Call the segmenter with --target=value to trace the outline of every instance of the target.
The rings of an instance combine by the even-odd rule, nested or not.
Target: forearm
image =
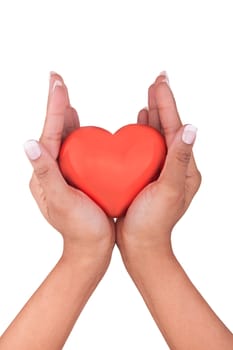
[[[171,349],[184,350],[207,350],[205,349],[218,350],[220,349],[229,350],[233,349],[233,335],[219,319],[193,285],[176,259],[172,252],[159,255],[151,254],[144,254],[140,253],[135,256],[125,260],[127,268],[145,301],[152,315],[168,344]]]
[[[34,294],[21,311],[5,332],[0,339],[0,350],[10,350],[14,349],[23,350],[60,350],[63,346],[85,304],[101,278],[104,272],[102,271],[96,272],[96,268],[93,262],[83,261],[84,260],[77,261],[75,259],[61,258],[60,260],[39,288]]]

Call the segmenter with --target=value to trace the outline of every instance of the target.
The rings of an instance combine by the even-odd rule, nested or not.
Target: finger
[[[56,80],[60,80],[62,83],[63,84],[65,85],[64,81],[61,75],[53,71],[51,71],[50,74],[49,85],[48,98],[47,102],[48,102],[47,108],[48,110],[49,100],[50,102],[50,97],[52,90],[53,85]],[[70,97],[68,96],[67,96],[68,98]]]
[[[71,132],[80,127],[80,123],[79,118],[77,112],[73,107],[69,106],[68,106],[65,111],[64,120],[64,124],[62,136],[62,140],[64,140]]]
[[[148,110],[146,107],[144,108],[143,109],[139,111],[137,119],[137,123],[140,124],[144,125],[148,125]]]
[[[65,109],[64,118],[64,124],[62,136],[62,139],[66,138],[72,131],[79,127],[80,127],[80,123],[79,118],[77,112],[70,104],[69,94],[68,91],[67,87],[64,83],[64,81],[62,77],[58,74],[54,72],[50,72],[51,79],[50,80],[50,87],[49,91],[51,91],[53,83],[56,81],[54,80],[59,80],[64,84],[67,100],[67,108]]]
[[[161,126],[160,118],[158,108],[156,101],[156,85],[157,85],[166,78],[168,82],[169,80],[166,71],[162,71],[156,79],[154,83],[149,87],[148,92],[148,96],[149,116],[149,125],[150,125],[155,128],[162,133],[163,133]]]
[[[176,133],[182,125],[182,124],[177,108],[175,99],[171,89],[169,85],[169,81],[167,73],[163,70],[157,78],[155,84],[155,98],[157,102],[159,117],[161,123],[162,133],[164,134],[168,148],[172,142]],[[189,165],[188,169],[188,173],[190,176],[198,171],[195,160],[193,154],[192,154]]]
[[[36,199],[34,195],[35,193],[36,195],[36,197],[39,198],[42,191],[42,189],[38,180],[36,177],[35,173],[33,172],[29,185],[30,188],[32,193],[33,197]]]
[[[40,140],[41,142],[47,149],[50,152],[54,159],[56,159],[58,155],[61,143],[62,135],[64,126],[65,110],[69,106],[69,102],[67,90],[62,80],[52,78],[53,83],[50,91],[48,107],[42,134]]]
[[[166,80],[166,81],[169,86],[169,79],[168,75],[166,71],[162,71],[157,77],[154,84],[157,85],[164,80]]]
[[[156,101],[156,97],[155,93],[156,87],[155,83],[151,85],[148,90],[148,103],[149,109],[148,114],[149,118],[148,124],[153,127],[159,131],[161,131],[161,126],[159,116],[158,109]]]
[[[48,114],[48,110],[50,102],[53,89],[53,86],[56,80],[62,81],[60,82],[65,86],[64,80],[63,80],[62,76],[55,72],[51,71],[50,73],[49,86],[48,93],[47,106],[46,111],[46,115]],[[66,91],[67,93],[67,105],[70,105],[69,94],[68,96],[68,91]]]
[[[160,75],[157,80],[155,86],[154,93],[157,105],[157,108],[160,120],[161,126],[163,130],[166,141],[168,147],[172,142],[175,135],[178,130],[182,125],[177,109],[175,100],[172,92],[168,84],[168,80],[164,75],[163,79]]]
[[[32,195],[36,202],[43,215],[47,218],[48,218],[48,212],[47,208],[45,204],[46,198],[43,190],[34,172],[33,173],[33,174],[29,184],[29,187],[31,191]]]
[[[65,197],[67,186],[59,170],[57,163],[43,145],[38,142],[33,140],[30,140],[25,143],[24,148],[27,155],[33,167],[35,177],[33,179],[35,186],[35,191],[38,192],[35,197],[38,198],[39,188],[40,186],[43,192],[47,199],[55,203],[60,202],[61,196],[64,200]]]
[[[195,142],[197,129],[192,125],[187,125],[180,128],[176,134],[171,145],[170,145],[164,167],[160,177],[160,181],[176,189],[180,189],[180,188],[185,186],[188,168],[192,154],[192,150],[194,142]]]

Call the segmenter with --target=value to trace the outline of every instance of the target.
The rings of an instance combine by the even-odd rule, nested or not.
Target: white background
[[[233,280],[233,238],[232,207],[233,185],[232,148],[233,90],[232,85],[233,39],[232,1],[155,1],[128,1],[89,1],[52,1],[0,0],[0,109],[1,127],[0,150],[1,217],[0,244],[0,334],[4,330],[59,259],[62,249],[62,242],[59,234],[46,223],[29,193],[28,183],[32,169],[24,154],[22,145],[27,139],[39,137],[45,113],[49,71],[53,70],[62,74],[69,88],[72,103],[78,110],[82,125],[96,125],[114,131],[125,124],[135,122],[138,110],[147,104],[147,89],[160,71],[167,69],[182,119],[186,123],[192,123],[199,128],[195,151],[197,161],[203,176],[202,186],[190,209],[174,230],[173,243],[176,255],[193,282],[226,325],[233,331]],[[65,349],[148,349],[168,349],[140,296],[124,269],[117,249],[115,249],[109,270],[88,303],[67,342]]]

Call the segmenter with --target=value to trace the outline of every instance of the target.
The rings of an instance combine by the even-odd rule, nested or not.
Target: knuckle
[[[172,109],[173,111],[175,106],[175,101],[171,98],[167,98],[169,99],[158,101],[157,104],[158,108],[160,112],[165,113],[170,113]],[[174,132],[174,125],[172,125],[168,122],[167,121],[164,125],[165,130],[169,132],[170,131]]]
[[[32,193],[34,190],[34,183],[35,181],[33,177],[32,177],[30,181],[29,182],[29,188]]]
[[[163,130],[165,135],[166,134],[168,136],[173,135],[174,133],[174,127],[170,125],[163,125]],[[166,109],[166,107],[161,107],[161,109]]]
[[[33,197],[35,192],[36,192],[39,185],[38,179],[37,179],[35,174],[33,171],[33,174],[29,182],[29,188],[31,192],[33,195]]]
[[[46,178],[48,175],[50,171],[51,170],[49,166],[45,165],[42,165],[37,168],[35,169],[34,170],[36,176],[39,180],[42,179]]]
[[[183,191],[181,191],[177,188],[170,188],[168,192],[167,193],[167,197],[168,197],[170,201],[177,203],[183,203],[183,202],[185,199],[185,192]]]
[[[185,202],[185,189],[182,190],[180,187],[175,186],[171,185],[167,185],[163,184],[162,189],[164,197],[168,201],[175,204],[176,205],[181,203],[181,204]]]
[[[199,170],[197,170],[196,174],[196,178],[199,183],[201,184],[202,180],[202,176]]]
[[[197,189],[198,190],[201,184],[202,180],[202,176],[199,170],[197,170],[195,176],[196,187]]]
[[[202,176],[199,170],[198,169],[194,169],[196,170],[194,171],[188,175],[187,176],[188,180],[193,184],[193,186],[197,187],[197,190],[201,184],[202,180]]]
[[[190,152],[183,150],[178,150],[176,154],[176,158],[178,162],[179,162],[185,166],[189,163],[191,156],[191,152]]]
[[[57,142],[61,140],[62,132],[60,131],[51,131],[48,133],[44,132],[41,137],[40,140],[42,142],[46,141],[49,142],[55,142],[53,141]]]

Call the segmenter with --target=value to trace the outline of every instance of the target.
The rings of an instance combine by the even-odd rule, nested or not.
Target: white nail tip
[[[56,75],[58,74],[54,71],[50,71],[50,75],[51,77],[55,75]]]
[[[163,82],[167,84],[169,87],[169,81],[166,76],[165,78],[160,81]]]
[[[167,79],[167,80],[169,83],[169,79],[167,71],[163,70],[165,71],[163,71],[158,75],[163,76]]]
[[[56,87],[61,86],[59,87],[63,86],[62,82],[59,80],[55,80],[52,88],[52,92],[54,92],[56,88]]]

